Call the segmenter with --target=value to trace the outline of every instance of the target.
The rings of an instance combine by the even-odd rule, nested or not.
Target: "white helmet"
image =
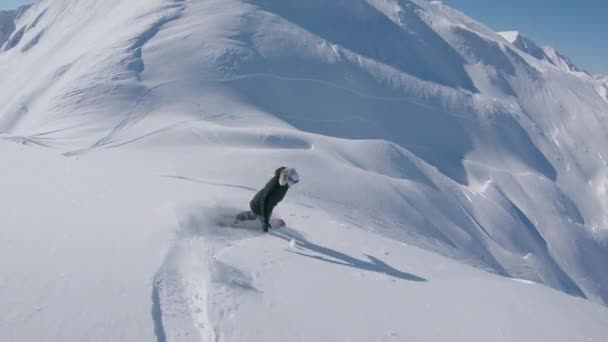
[[[298,173],[295,168],[289,168],[287,172],[288,174],[287,181],[287,185],[288,183],[289,187],[292,187],[300,181],[300,178]]]
[[[289,185],[287,186],[291,187],[298,183],[300,179],[298,172],[293,168],[282,167],[276,170],[277,174],[279,177],[279,184],[282,186]]]

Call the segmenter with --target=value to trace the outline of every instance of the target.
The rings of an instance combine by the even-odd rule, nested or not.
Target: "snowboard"
[[[229,216],[222,216],[217,220],[218,225],[222,227],[240,228],[251,229],[258,229],[263,230],[262,224],[259,220],[239,221],[235,217]],[[280,218],[271,218],[269,222],[271,226],[271,229],[276,229],[281,228],[286,226],[286,222]]]

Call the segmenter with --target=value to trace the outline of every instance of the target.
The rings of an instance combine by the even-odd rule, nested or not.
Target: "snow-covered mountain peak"
[[[522,41],[526,41],[527,39],[521,32],[517,31],[503,31],[497,33],[500,35],[511,44],[515,45],[517,42]]]
[[[556,51],[553,47],[547,46],[541,47],[525,35],[518,31],[506,31],[498,33],[511,44],[515,46],[520,50],[530,55],[539,60],[545,61],[549,63],[563,71],[572,72],[582,72],[569,58]]]
[[[519,31],[507,31],[498,33],[510,43],[518,48],[522,51],[536,58],[537,59],[542,60],[546,57],[542,48],[540,47],[533,41]]]

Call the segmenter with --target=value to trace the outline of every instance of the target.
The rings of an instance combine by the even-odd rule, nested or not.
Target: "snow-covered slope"
[[[582,72],[582,70],[577,67],[569,58],[561,54],[552,47],[548,46],[542,47],[542,49],[548,61],[562,70],[573,72]]]
[[[544,50],[526,36],[517,31],[506,31],[504,32],[499,32],[500,35],[504,37],[507,41],[517,47],[521,50],[540,60],[546,59],[547,57]]]
[[[7,314],[0,324],[1,340],[166,340],[332,340],[459,340],[550,341],[599,340],[608,334],[605,304],[608,300],[608,228],[606,115],[608,107],[596,80],[549,66],[465,15],[439,3],[402,0],[279,1],[269,0],[126,1],[42,0],[20,15],[0,55],[0,134],[4,168],[0,170],[4,201],[0,245],[2,268],[0,309]],[[216,227],[215,217],[245,209],[250,198],[280,164],[298,167],[303,180],[277,209],[290,228],[266,236],[251,230],[229,230]]]
[[[539,60],[543,60],[564,71],[576,73],[582,73],[583,71],[579,68],[567,57],[561,54],[552,47],[548,46],[540,47],[526,36],[517,31],[507,31],[503,32],[499,32],[500,35],[516,47]]]
[[[607,102],[608,102],[608,76],[597,76],[596,79],[596,90],[599,95]]]
[[[0,307],[3,313],[0,325],[1,341],[411,341],[488,341],[601,341],[608,332],[608,308],[525,280],[500,277],[407,244],[366,232],[369,223],[350,216],[343,204],[323,201],[297,188],[290,190],[288,202],[280,205],[278,214],[289,222],[289,227],[264,235],[258,227],[232,229],[217,227],[213,218],[242,209],[263,177],[243,178],[239,166],[259,158],[260,152],[247,160],[248,150],[163,145],[162,152],[132,149],[99,152],[80,158],[67,158],[8,142],[0,142],[0,151],[6,166],[0,171],[3,194],[0,269]],[[266,160],[272,164],[293,158],[288,150]],[[222,170],[204,172],[212,160],[224,161]],[[207,128],[202,122],[188,128],[204,137]],[[326,157],[318,156],[307,167],[324,165]],[[352,170],[342,169],[342,175],[355,176]],[[183,176],[188,169],[193,178]],[[225,180],[239,183],[221,184]],[[224,158],[226,154],[239,159]]]

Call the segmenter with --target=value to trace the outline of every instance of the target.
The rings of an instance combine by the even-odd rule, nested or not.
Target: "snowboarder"
[[[250,202],[251,211],[246,211],[239,213],[236,217],[236,221],[242,221],[259,219],[263,225],[264,232],[268,232],[270,225],[270,219],[274,208],[284,197],[290,187],[292,187],[299,182],[299,175],[295,168],[281,167],[275,171],[275,175],[268,181],[264,188],[257,193]]]

